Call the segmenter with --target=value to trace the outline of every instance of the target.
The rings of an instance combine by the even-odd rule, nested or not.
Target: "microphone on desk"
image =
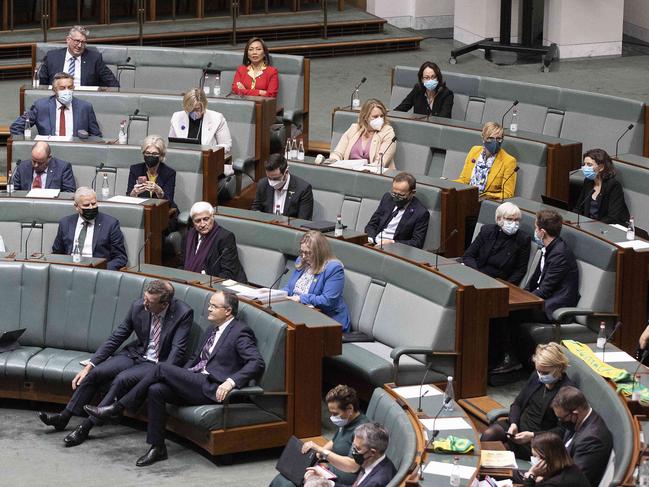
[[[439,253],[445,251],[445,247],[449,240],[458,233],[458,229],[457,228],[452,230],[452,231],[442,243],[435,251],[435,270],[438,270],[438,263]]]
[[[500,203],[504,203],[505,185],[512,176],[520,170],[520,166],[515,166],[514,170],[513,171],[505,180],[502,185],[501,198]]]
[[[604,361],[605,355],[605,351],[607,343],[608,343],[615,334],[620,327],[621,327],[622,323],[621,321],[617,321],[617,322],[614,327],[610,334],[605,338],[605,340],[604,344],[602,348],[602,361]]]
[[[397,141],[397,137],[395,136],[394,136],[389,144],[386,148],[384,152],[380,154],[380,159],[379,174],[382,175],[383,169],[383,161],[384,153],[390,148],[393,143]]]
[[[95,169],[95,174],[91,182],[91,183],[90,187],[94,190],[96,190],[96,181],[98,174],[104,166],[104,164],[102,161]]]
[[[214,263],[213,265],[214,267],[218,264],[225,254],[225,252],[222,252],[217,258]],[[212,287],[213,280],[213,276],[211,273],[210,276],[209,287]]]
[[[442,405],[439,410],[435,416],[433,420],[432,426],[431,437],[427,442],[425,446],[424,451],[426,451],[434,441],[439,432],[438,430],[435,430],[435,424],[437,419],[441,413],[445,408],[452,400],[450,396],[444,396],[444,399]]]
[[[281,278],[289,272],[289,268],[285,268],[279,276],[273,283],[269,288],[268,295],[268,309],[272,311],[271,300],[271,296],[273,287],[279,282]]]
[[[24,259],[27,260],[27,254],[28,242],[32,232],[36,224],[36,222],[34,219],[31,224],[30,229],[27,235],[25,242],[25,254]]]
[[[503,115],[501,121],[501,128],[502,126],[504,131],[504,121],[507,114],[515,107],[519,104],[519,100],[515,100],[509,108]]]
[[[367,79],[366,77],[363,77],[359,83],[357,84],[350,97],[350,108],[354,109],[353,105],[353,101],[354,93],[359,89],[361,85],[365,83]]]
[[[634,128],[634,124],[630,124],[620,136],[617,140],[616,142],[615,151],[615,156],[613,157],[617,157],[618,155],[618,149],[620,140],[631,130]]]
[[[587,194],[575,208],[574,211],[577,215],[576,227],[580,229],[580,212],[583,206],[589,197],[591,197],[592,191],[591,192]]]
[[[130,65],[129,63],[132,57],[128,56],[123,64],[117,64],[116,68],[117,70],[118,92],[122,91],[121,90],[121,76],[122,72],[124,69],[131,70],[135,70],[137,66],[133,65]]]
[[[151,237],[151,232],[148,232],[148,233],[143,244],[139,250],[138,253],[138,257],[137,266],[138,272],[141,272],[141,255]]]
[[[423,412],[422,407],[422,400],[425,395],[430,391],[428,390],[427,389],[426,393],[422,394],[422,389],[428,374],[432,368],[430,363],[426,366],[426,370],[424,375],[420,384],[419,393],[418,406],[416,411],[420,413]]]

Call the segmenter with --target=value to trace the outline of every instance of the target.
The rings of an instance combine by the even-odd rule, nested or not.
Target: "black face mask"
[[[144,161],[147,167],[151,168],[157,165],[160,161],[160,156],[154,155],[156,156],[150,155],[145,155],[144,157]]]
[[[569,421],[558,421],[559,426],[571,433],[575,433],[575,424]]]
[[[360,466],[362,466],[365,461],[365,454],[359,452],[354,448],[352,448],[351,455],[356,464]]]
[[[395,195],[394,193],[391,193],[391,195],[394,205],[398,207],[397,208],[401,209],[405,207],[408,203],[410,201],[409,198]]]
[[[88,221],[91,221],[95,219],[98,213],[98,207],[93,207],[95,208],[83,208],[82,211],[82,218]]]

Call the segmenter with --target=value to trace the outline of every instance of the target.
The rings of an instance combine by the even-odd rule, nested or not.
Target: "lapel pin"
[[[185,130],[186,127],[183,125],[181,126],[181,130]]]

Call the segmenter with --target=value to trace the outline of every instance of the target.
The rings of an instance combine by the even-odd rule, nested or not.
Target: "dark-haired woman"
[[[238,67],[235,73],[232,85],[232,92],[239,95],[276,97],[279,89],[279,78],[277,69],[271,66],[271,61],[268,49],[263,40],[259,38],[251,38],[247,43],[244,50],[243,61],[243,65]]]
[[[567,451],[562,439],[556,433],[547,432],[536,435],[532,441],[532,466],[525,474],[524,487],[590,487],[589,481],[578,467],[574,464]]]
[[[434,62],[426,61],[421,66],[418,72],[418,82],[406,97],[394,110],[397,111],[407,112],[412,108],[415,114],[451,118],[454,97],[453,92],[446,87],[440,68]]]
[[[615,177],[615,170],[611,159],[607,152],[601,149],[591,149],[584,154],[583,159],[582,171],[585,177],[581,192],[577,200],[577,204],[574,211],[593,219],[609,224],[618,224],[626,226],[629,220],[629,212],[625,202],[623,187]]]

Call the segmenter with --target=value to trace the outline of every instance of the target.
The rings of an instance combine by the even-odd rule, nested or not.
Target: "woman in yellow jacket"
[[[501,146],[503,139],[503,129],[497,122],[487,122],[482,129],[483,146],[473,146],[468,154],[462,171],[459,178],[454,181],[478,187],[480,199],[492,199],[497,200],[510,198],[514,196],[516,184],[516,170],[517,166],[516,159],[506,152]]]
[[[358,122],[352,124],[348,130],[343,134],[335,149],[330,153],[329,160],[366,159],[369,164],[377,165],[382,162],[383,166],[391,169],[395,169],[393,158],[396,150],[396,141],[392,143],[395,136],[394,130],[387,119],[387,109],[383,103],[376,99],[369,99],[362,105],[359,115]]]

